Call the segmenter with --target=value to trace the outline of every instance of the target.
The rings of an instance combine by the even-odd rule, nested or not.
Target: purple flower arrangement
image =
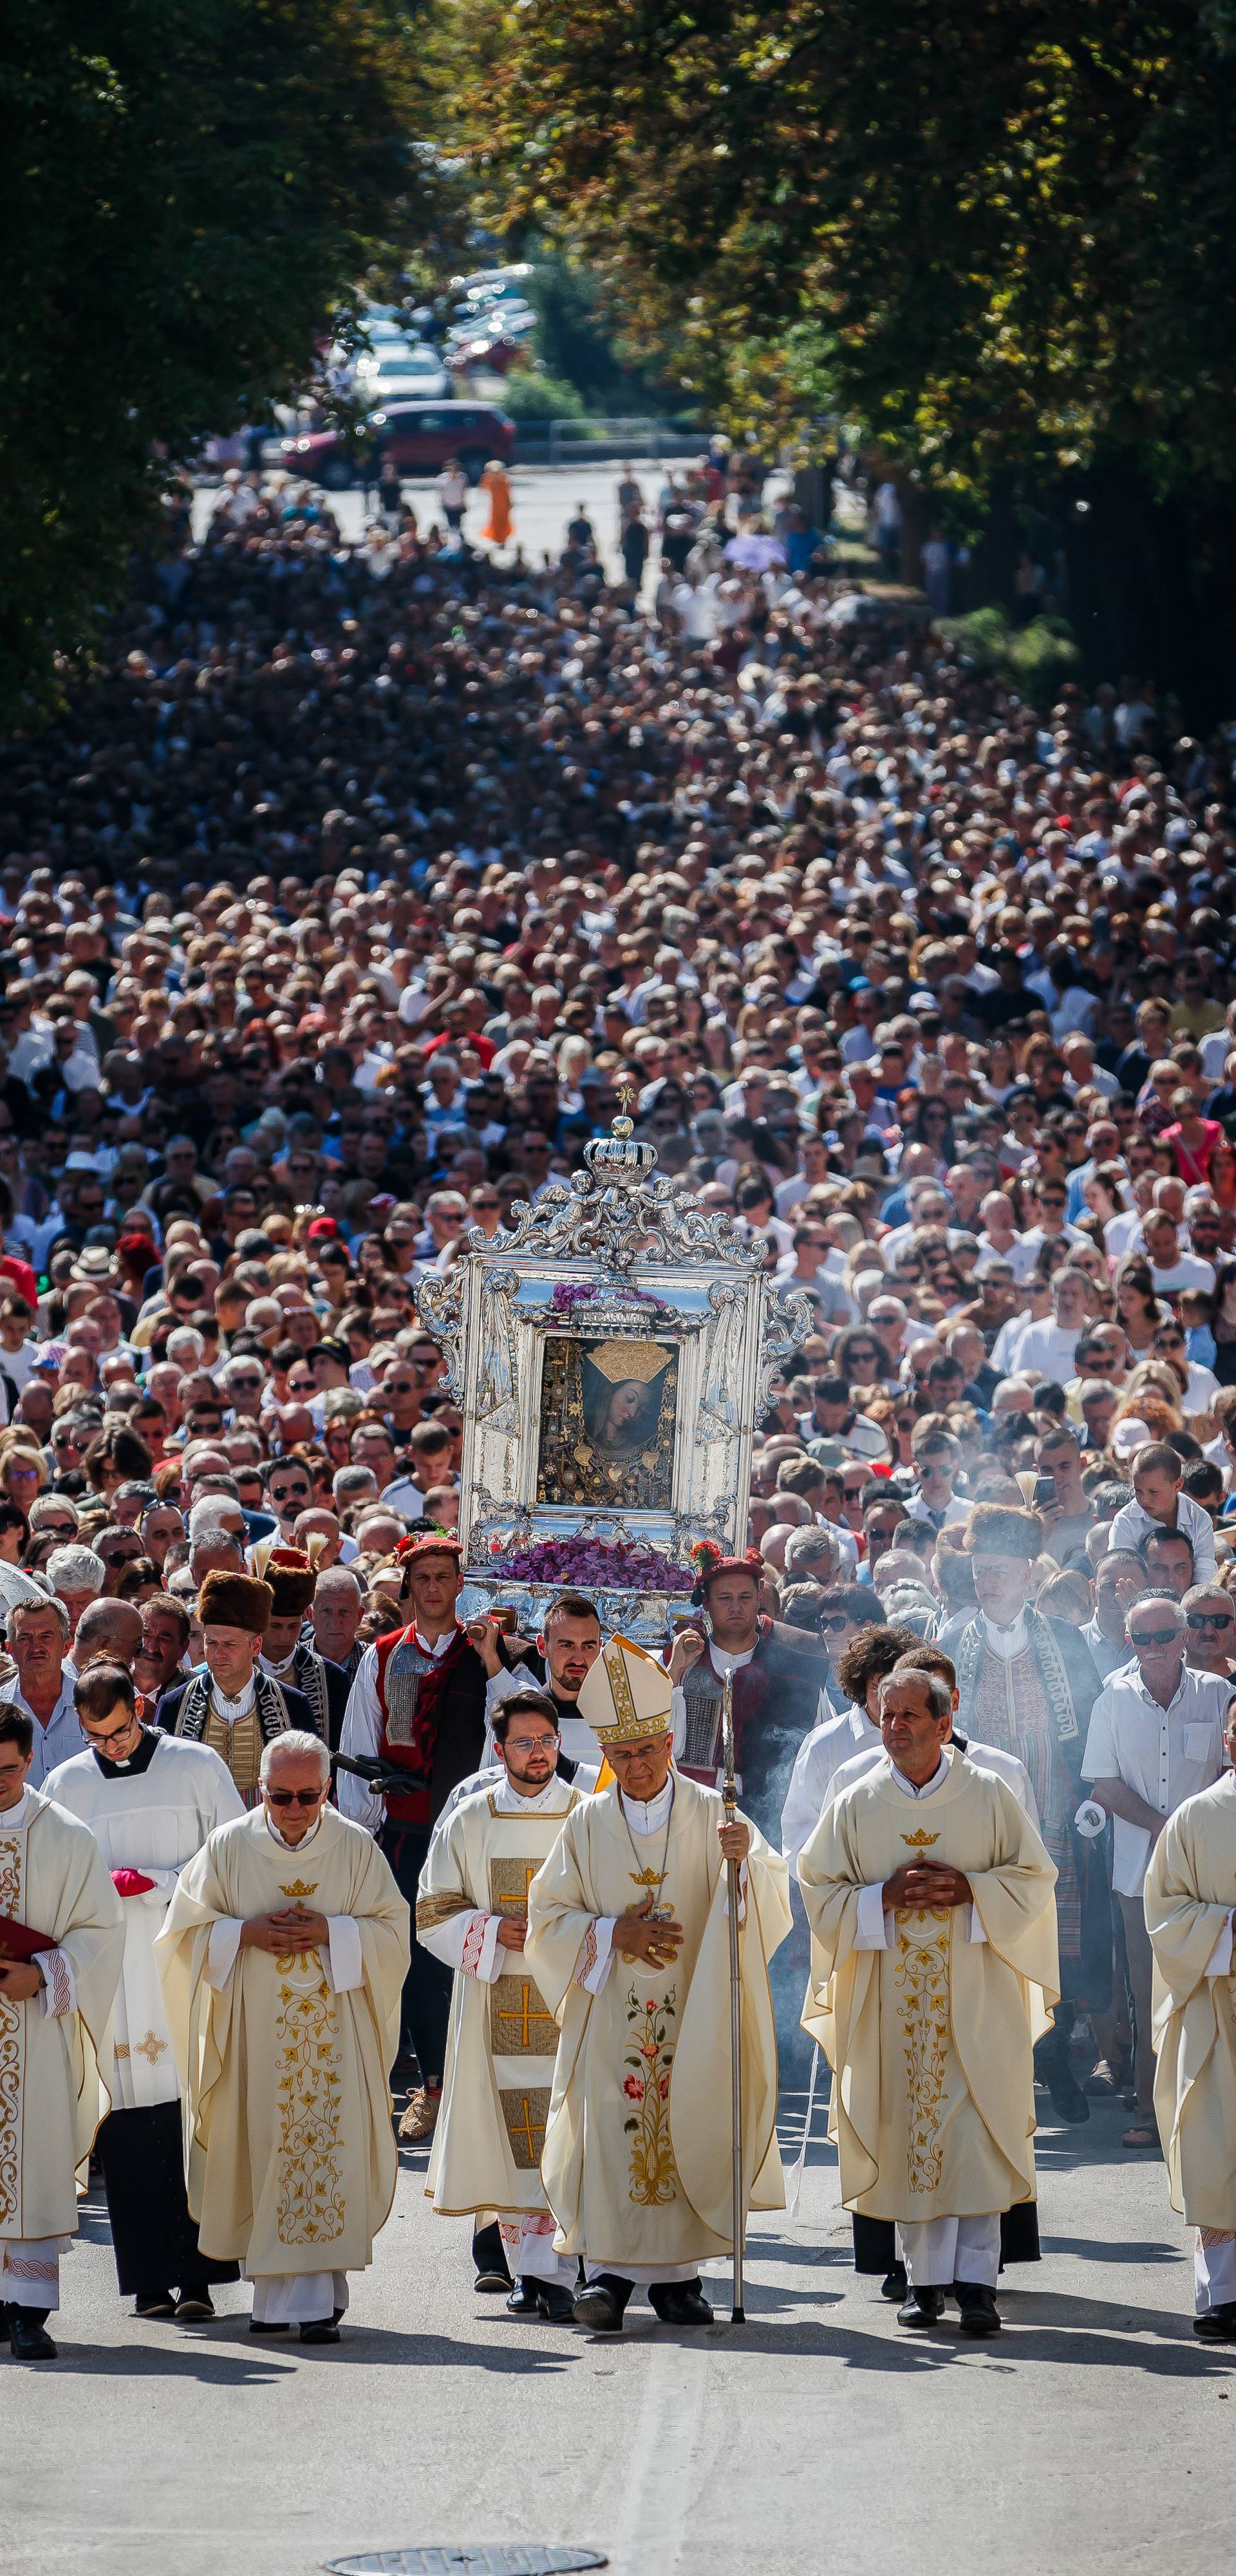
[[[689,1593],[695,1581],[694,1569],[676,1562],[657,1549],[622,1541],[604,1543],[583,1532],[565,1539],[544,1541],[511,1555],[495,1555],[486,1571],[505,1577],[537,1584],[598,1589],[648,1590],[669,1593]]]

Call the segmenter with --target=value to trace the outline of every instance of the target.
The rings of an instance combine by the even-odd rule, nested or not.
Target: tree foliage
[[[432,233],[443,197],[433,158],[409,140],[423,129],[425,79],[412,8],[391,0],[107,0],[10,0],[0,27],[0,194],[5,282],[0,307],[0,499],[6,540],[0,562],[0,719],[19,720],[55,700],[67,660],[80,659],[98,609],[117,597],[130,548],[152,525],[161,476],[156,451],[176,460],[204,433],[267,417],[269,403],[304,383],[319,347],[375,262]]]
[[[458,0],[468,63],[463,126],[494,218],[556,224],[604,268],[629,324],[737,427],[793,429],[829,408],[856,419],[942,491],[978,502],[999,469],[1056,476],[1118,452],[1162,490],[1234,475],[1230,420],[1236,377],[1235,157],[1236,73],[1227,0],[1200,9],[1194,0],[941,0],[929,11],[913,0],[787,0],[776,10],[739,0],[520,0],[504,9]]]

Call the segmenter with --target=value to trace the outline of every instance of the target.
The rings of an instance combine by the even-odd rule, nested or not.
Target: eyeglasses
[[[119,1725],[111,1727],[106,1733],[91,1727],[87,1721],[83,1729],[92,1745],[99,1750],[118,1744],[125,1739],[137,1721],[135,1712],[131,1714],[126,1713]]]
[[[1193,1631],[1202,1633],[1211,1632],[1220,1632],[1233,1626],[1233,1613],[1229,1611],[1221,1612],[1210,1612],[1196,1611],[1186,1614],[1188,1628]]]
[[[1184,1337],[1182,1333],[1161,1332],[1154,1337],[1154,1345],[1155,1349],[1184,1348]]]
[[[838,1634],[852,1624],[847,1614],[833,1614],[822,1613],[817,1621],[820,1633]]]
[[[237,1377],[233,1375],[230,1381],[233,1391],[251,1391],[262,1386],[263,1380],[260,1374]]]
[[[1179,1636],[1179,1628],[1173,1625],[1169,1627],[1140,1632],[1135,1636],[1130,1633],[1130,1642],[1137,1653],[1146,1647],[1168,1645]]]
[[[280,1808],[292,1806],[311,1808],[319,1804],[325,1794],[327,1785],[324,1781],[316,1789],[297,1792],[266,1787],[264,1794],[269,1804]]]
[[[505,1750],[528,1754],[534,1751],[552,1752],[556,1753],[558,1738],[549,1734],[543,1734],[535,1738],[507,1738]]]

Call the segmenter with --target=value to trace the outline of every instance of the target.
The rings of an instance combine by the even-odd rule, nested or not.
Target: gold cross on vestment
[[[159,2038],[149,2029],[143,2039],[133,2044],[133,2053],[143,2055],[153,2068],[162,2054],[166,2052],[168,2043]]]
[[[524,2141],[530,2161],[535,2162],[539,2153],[536,2141],[538,2135],[543,2141],[545,2134],[545,2124],[533,2122],[528,2095],[520,2096],[522,2119],[508,2122],[508,2130],[513,2144],[518,2138]]]
[[[531,2006],[530,1997],[536,1990],[529,1980],[521,1982],[519,2007],[507,2010],[496,2007],[495,2020],[499,2023],[510,2021],[520,2024],[520,2047],[527,2052],[530,2046],[530,2024],[534,2022],[544,2022],[554,2027],[553,2016],[545,2010],[539,2010]]]

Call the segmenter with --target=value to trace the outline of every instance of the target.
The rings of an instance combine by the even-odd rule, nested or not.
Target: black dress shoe
[[[248,2330],[251,2335],[260,2336],[287,2334],[290,2330],[287,2322],[272,2322],[260,2321],[251,2316],[249,2322]]]
[[[895,2262],[883,2280],[881,2287],[881,2295],[885,2300],[901,2302],[906,2294],[908,2283],[904,2262]]]
[[[898,2313],[897,2321],[901,2326],[914,2330],[927,2330],[943,2322],[943,2290],[932,2285],[918,2288],[910,2287]]]
[[[1062,2060],[1050,2062],[1046,2070],[1048,2092],[1051,2102],[1059,2117],[1069,2125],[1079,2125],[1087,2123],[1091,2115],[1090,2104],[1086,2094],[1077,2083],[1068,2067]]]
[[[169,2289],[149,2289],[136,2295],[134,2316],[146,2320],[170,2320],[176,2315],[176,2300]]]
[[[45,2330],[46,2311],[10,2303],[8,2315],[10,2349],[14,2358],[26,2361],[55,2360],[58,2356],[58,2347]]]
[[[574,2320],[596,2332],[620,2333],[631,2285],[612,2274],[602,2273],[595,2281],[587,2285],[574,2296],[572,2311]]]
[[[1202,2339],[1220,2341],[1236,2341],[1236,2302],[1226,2302],[1214,2306],[1207,2311],[1196,2316],[1193,2321],[1193,2332]]]
[[[507,2272],[499,2272],[495,2270],[485,2270],[477,2273],[474,2285],[476,2292],[490,2294],[506,2293],[512,2289],[511,2275]]]
[[[301,2323],[299,2330],[299,2337],[302,2344],[321,2344],[336,2343],[340,2341],[340,2329],[333,2316],[328,2319],[320,2319]]]
[[[571,2292],[558,2283],[543,2281],[537,2284],[540,2312],[547,2321],[560,2323],[575,2322],[575,2302]]]
[[[195,2290],[191,2289],[183,2292],[176,2302],[174,2314],[177,2322],[208,2321],[214,2319],[216,2312],[208,2291],[204,2288]]]
[[[968,2281],[954,2281],[953,2292],[960,2310],[959,2329],[961,2334],[975,2338],[993,2336],[1002,2331],[1002,2323],[993,2292],[988,2286]]]
[[[542,2312],[538,2284],[535,2280],[521,2276],[505,2303],[508,2312],[518,2318],[529,2319],[539,2317]]]
[[[688,2283],[652,2285],[649,2290],[650,2303],[661,2321],[673,2325],[691,2326],[711,2324],[714,2320],[713,2309],[703,2294],[699,2278]]]

